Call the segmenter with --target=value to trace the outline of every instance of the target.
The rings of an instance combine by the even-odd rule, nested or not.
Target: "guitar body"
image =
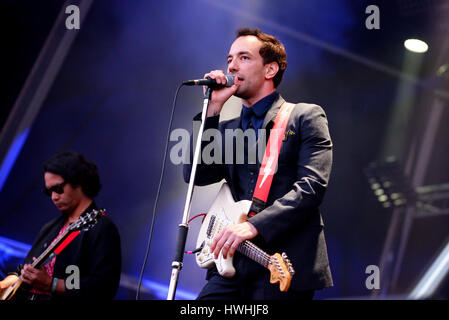
[[[30,293],[29,286],[20,279],[18,279],[15,283],[11,285],[3,291],[0,295],[0,301],[7,300],[19,301],[34,300],[49,300],[50,296],[48,295],[42,295],[38,294]]]
[[[239,223],[245,221],[251,205],[251,201],[245,200],[235,202],[228,185],[225,182],[221,187],[219,192],[208,213],[204,219],[198,235],[197,244],[198,248],[203,246],[202,250],[196,254],[196,261],[199,267],[209,269],[215,265],[221,276],[229,278],[234,276],[235,272],[233,265],[233,258],[228,256],[225,260],[221,252],[216,260],[210,250],[210,246],[214,238],[221,230],[227,226]]]
[[[210,250],[211,244],[215,236],[224,228],[228,226],[246,221],[249,210],[251,205],[251,201],[245,200],[235,202],[227,184],[223,183],[217,196],[203,221],[197,240],[197,247],[202,249],[196,253],[196,262],[202,268],[211,268],[215,265],[220,275],[224,277],[230,278],[234,276],[236,271],[233,265],[233,261],[232,257],[223,258],[221,251],[216,260]],[[276,253],[271,256],[246,239],[237,247],[237,251],[266,268],[270,271],[270,283],[278,283],[282,292],[288,291],[293,276],[295,272],[290,261],[285,253],[280,254]]]
[[[19,278],[18,277],[17,281],[12,284],[8,287],[3,290],[0,295],[0,301],[7,300],[22,301],[31,300],[35,300],[37,297],[37,295],[29,293],[29,289],[30,289],[29,285],[25,283]]]
[[[20,288],[23,282],[21,281],[23,280],[18,279],[15,283],[11,285],[7,288],[4,290],[0,296],[0,300],[12,300],[12,298],[17,299],[21,296],[20,292],[25,290],[21,290]]]

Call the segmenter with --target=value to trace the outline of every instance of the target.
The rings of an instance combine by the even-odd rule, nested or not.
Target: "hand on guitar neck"
[[[50,291],[52,284],[52,277],[50,277],[43,267],[38,268],[34,268],[31,264],[25,264],[21,272],[21,277],[23,282],[30,285],[34,288],[40,291]],[[35,260],[35,258],[32,259]]]
[[[214,255],[215,259],[217,259],[221,249],[223,256],[226,259],[228,252],[230,257],[234,257],[233,256],[237,248],[243,241],[252,239],[258,235],[257,229],[249,222],[243,222],[241,223],[235,224],[227,227],[220,231],[214,238],[210,248]]]

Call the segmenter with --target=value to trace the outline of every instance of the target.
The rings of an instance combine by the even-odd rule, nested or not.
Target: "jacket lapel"
[[[263,122],[262,129],[266,129],[270,122],[274,121],[275,118],[285,100],[279,95],[278,99],[274,102],[272,106],[268,111],[265,117]],[[241,129],[240,125],[241,121],[241,116],[230,121],[227,125],[225,129],[233,129],[231,130]],[[230,180],[227,182],[234,181],[235,175],[235,165],[233,160],[232,163],[226,165],[228,173]],[[231,191],[235,199],[237,199],[235,193],[234,186],[231,186]],[[235,159],[235,140],[233,143],[234,161]],[[269,131],[273,125],[270,125]],[[224,142],[222,147],[225,148]],[[267,137],[268,140],[268,134]]]
[[[280,109],[280,108],[285,101],[281,96],[280,94],[278,98],[275,102],[274,102],[272,106],[268,111],[264,119],[263,126],[262,124],[262,129],[265,129],[270,122],[274,120]]]

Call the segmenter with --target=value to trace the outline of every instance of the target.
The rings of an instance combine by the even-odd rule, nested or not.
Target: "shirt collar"
[[[254,104],[252,107],[248,108],[244,106],[242,106],[244,114],[245,113],[251,110],[256,116],[257,117],[263,117],[270,108],[276,99],[278,98],[279,94],[276,90],[274,92],[266,96]]]

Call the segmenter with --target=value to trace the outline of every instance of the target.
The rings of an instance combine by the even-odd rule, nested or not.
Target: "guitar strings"
[[[271,260],[270,256],[261,249],[254,244],[246,240],[240,244],[237,248],[238,251],[246,255],[266,268],[270,263],[271,265]],[[211,234],[214,235],[220,232],[222,228],[227,225],[220,219],[216,219],[213,223],[212,231]]]
[[[52,244],[45,250],[44,251],[38,258],[33,261],[32,266],[34,267],[38,264],[40,263],[44,256],[46,256],[49,251],[53,250],[53,249],[59,241],[60,243],[61,238],[65,237],[69,231],[69,229],[66,229],[60,236],[56,238]]]
[[[237,248],[237,250],[247,255],[254,260],[265,267],[267,267],[270,262],[270,256],[264,252],[262,250],[252,243],[248,241],[243,241]]]

